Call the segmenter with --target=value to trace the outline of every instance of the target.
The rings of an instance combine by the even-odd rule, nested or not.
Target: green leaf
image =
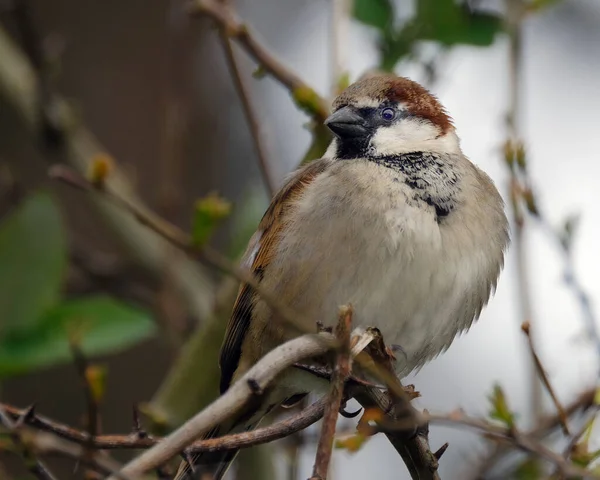
[[[515,423],[515,417],[509,407],[504,393],[500,385],[495,385],[492,393],[489,397],[491,405],[490,417],[502,423],[507,427],[512,428]]]
[[[89,357],[97,355],[111,353],[125,349],[148,338],[155,333],[156,326],[148,314],[107,297],[97,296],[65,302],[49,311],[35,328],[24,332],[15,332],[0,340],[0,378],[71,361],[70,339],[75,337],[82,352]]]
[[[0,335],[30,328],[38,322],[43,313],[57,302],[64,272],[67,264],[66,245],[61,215],[55,202],[48,194],[38,193],[30,197],[0,225]]]
[[[468,11],[464,6],[458,4],[453,0],[419,0],[417,6],[416,22],[420,27],[421,32],[419,38],[425,40],[432,40],[446,46],[461,44],[480,46],[488,46],[492,44],[497,33],[501,31],[503,23],[499,16],[489,13]]]
[[[501,17],[491,13],[469,11],[463,4],[459,4],[454,0],[417,0],[415,16],[405,22],[401,28],[395,31],[391,28],[380,41],[380,48],[382,55],[380,67],[385,70],[392,71],[398,62],[412,53],[414,45],[422,41],[433,41],[444,47],[460,45],[488,46],[493,43],[498,33],[502,31],[503,22]]]
[[[394,16],[394,12],[392,4],[390,0],[354,0],[354,17],[360,22],[378,29],[385,35],[386,35],[393,23]]]

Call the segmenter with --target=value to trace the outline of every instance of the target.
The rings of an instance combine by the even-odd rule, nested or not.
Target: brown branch
[[[383,430],[388,440],[401,456],[412,478],[416,480],[439,480],[438,469],[438,460],[444,450],[439,451],[438,457],[433,453],[429,445],[428,435],[429,431],[426,418],[410,404],[410,399],[403,386],[394,373],[390,357],[380,332],[376,329],[371,329],[374,339],[362,353],[355,357],[355,370],[361,369],[385,383],[388,388],[385,392],[378,388],[361,386],[351,391],[354,397],[364,408],[376,408],[384,413]],[[391,424],[395,428],[388,428]]]
[[[24,440],[21,433],[21,428],[32,411],[32,408],[24,410],[22,414],[18,416],[15,420],[11,419],[9,415],[1,405],[0,408],[0,422],[9,432],[13,442],[18,447],[26,465],[28,470],[33,476],[39,480],[56,480],[53,474],[48,469],[35,455]]]
[[[74,170],[65,165],[55,165],[50,168],[49,173],[50,178],[60,181],[71,187],[91,193],[96,193],[104,197],[131,215],[139,222],[182,251],[192,258],[210,265],[228,274],[251,287],[269,306],[281,319],[301,333],[309,333],[303,318],[290,308],[282,303],[276,296],[264,289],[249,271],[238,267],[225,256],[207,245],[200,247],[194,244],[187,234],[174,225],[150,213],[143,211],[123,197],[112,191],[105,184],[94,184]]]
[[[498,441],[506,443],[509,447],[517,449],[545,460],[556,466],[561,473],[569,478],[574,477],[590,479],[600,479],[600,475],[594,473],[581,468],[578,466],[569,462],[559,454],[548,448],[530,435],[518,431],[515,427],[511,428],[499,426],[482,419],[479,419],[468,416],[459,411],[444,415],[428,414],[428,421],[441,424],[464,426],[478,431],[487,437]]]
[[[565,435],[570,435],[568,424],[567,414],[549,380],[538,354],[537,353],[532,339],[530,333],[530,326],[529,322],[524,322],[521,327],[527,338],[529,349],[538,374],[550,396],[556,408],[561,427]]]
[[[247,86],[241,74],[231,42],[226,30],[221,27],[220,32],[221,43],[223,47],[229,68],[230,73],[238,93],[248,125],[250,131],[252,135],[258,159],[259,166],[269,194],[271,197],[276,191],[277,187],[277,183],[274,177],[273,172],[269,165],[269,161],[266,147],[258,118],[251,102]]]
[[[86,450],[84,446],[70,443],[54,435],[44,432],[34,431],[32,432],[24,432],[24,441],[40,454],[55,455],[76,460],[96,471],[105,475],[113,475],[115,479],[124,480],[130,480],[130,477],[120,472],[121,465],[110,458],[101,452],[92,452],[91,456],[86,454]],[[150,480],[146,477],[137,477],[146,480]]]
[[[271,425],[248,432],[234,434],[214,439],[200,440],[192,443],[186,450],[189,454],[232,450],[251,447],[284,438],[313,424],[322,417],[326,399],[321,399],[298,413]],[[22,409],[6,404],[0,404],[0,408],[4,409],[12,419],[24,418],[24,423],[31,427],[44,431],[78,444],[89,445],[89,434],[36,414],[25,415],[30,411],[26,409]],[[137,434],[131,434],[98,435],[93,440],[93,448],[99,450],[134,449],[145,449],[153,446],[160,442],[163,438]]]
[[[211,18],[226,32],[227,36],[236,41],[263,69],[277,80],[290,91],[297,104],[313,117],[317,123],[321,123],[327,118],[329,110],[328,103],[310,87],[296,74],[284,65],[260,43],[256,39],[255,35],[237,18],[237,14],[229,5],[225,5],[215,0],[192,0],[189,4],[189,10],[190,14],[205,15]]]
[[[336,329],[336,334],[340,347],[337,353],[335,365],[331,379],[328,400],[325,409],[319,441],[317,447],[316,457],[311,480],[326,480],[333,448],[333,443],[338,415],[342,405],[345,383],[350,373],[350,335],[352,316],[352,306],[345,306],[340,308],[339,319]]]
[[[504,444],[496,444],[493,449],[477,462],[479,466],[470,474],[469,479],[478,480],[484,476],[510,449]],[[538,441],[546,437],[556,429],[562,425],[558,414],[543,416],[539,423],[525,434]],[[582,393],[564,407],[565,412],[568,418],[572,416],[581,410],[584,412],[594,405],[594,399],[596,392],[596,388],[592,388]]]

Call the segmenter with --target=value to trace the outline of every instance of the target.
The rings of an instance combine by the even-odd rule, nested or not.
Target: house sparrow
[[[340,304],[353,304],[353,326],[378,327],[388,345],[397,346],[396,369],[401,378],[447,349],[457,335],[470,327],[494,291],[509,241],[508,228],[503,201],[491,179],[463,155],[452,121],[437,99],[418,83],[405,78],[385,75],[365,78],[348,87],[334,102],[332,115],[325,122],[335,136],[324,157],[297,170],[273,199],[247,249],[242,262],[266,288],[306,319],[307,328],[319,321],[335,325]],[[274,317],[268,305],[247,285],[241,286],[227,330],[220,357],[222,392],[270,350],[294,334]],[[262,404],[210,432],[211,437],[252,429],[270,409],[327,384],[304,371],[290,369],[266,394]],[[195,459],[204,465],[210,464],[215,480],[220,479],[236,453]],[[183,465],[175,480],[184,478],[189,467]]]

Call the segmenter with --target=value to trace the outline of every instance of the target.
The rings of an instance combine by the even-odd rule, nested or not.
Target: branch
[[[428,435],[429,431],[425,417],[410,404],[410,399],[401,383],[394,372],[391,359],[380,332],[376,329],[368,329],[373,334],[374,339],[361,354],[356,356],[355,363],[370,375],[383,381],[388,388],[387,392],[375,387],[367,387],[361,386],[351,391],[354,397],[365,409],[378,408],[384,415],[384,433],[392,445],[401,456],[412,478],[416,480],[439,480],[438,470],[438,461],[448,445],[433,453],[429,445]],[[389,424],[397,426],[392,429],[386,428]],[[402,428],[397,427],[402,422]]]
[[[230,39],[225,29],[221,28],[220,33],[221,42],[225,53],[231,76],[238,92],[250,131],[252,135],[261,170],[269,195],[273,196],[277,189],[277,183],[272,170],[269,165],[269,161],[266,147],[263,140],[260,124],[251,102],[247,86],[241,74]]]
[[[509,450],[505,444],[496,444],[494,448],[488,453],[478,462],[478,466],[469,478],[474,480],[478,480],[486,475],[486,474]],[[557,428],[561,426],[561,420],[558,414],[548,415],[542,418],[535,427],[529,430],[526,435],[538,441],[544,438]],[[575,399],[563,408],[567,417],[571,417],[581,409],[583,413],[596,404],[593,402],[596,394],[596,388],[591,388],[578,395]]]
[[[151,212],[143,210],[111,190],[103,183],[93,183],[65,165],[54,165],[49,171],[50,178],[60,181],[72,187],[91,193],[96,193],[104,197],[125,213],[130,215],[142,225],[148,228],[177,248],[192,258],[202,261],[230,275],[251,287],[281,319],[301,333],[309,333],[304,319],[272,293],[266,290],[248,270],[240,268],[231,261],[224,255],[206,245],[202,247],[197,246],[188,235],[177,227],[165,221]]]
[[[237,18],[237,14],[229,5],[225,5],[215,0],[191,0],[189,6],[189,13],[199,15],[205,15],[211,18],[226,32],[227,36],[234,40],[268,73],[289,90],[298,106],[314,118],[317,123],[321,123],[327,118],[329,110],[328,103],[320,96],[297,75],[284,65],[260,43],[256,39],[254,34]]]
[[[527,338],[529,349],[533,359],[538,374],[550,396],[558,412],[558,419],[560,420],[560,424],[565,435],[570,435],[567,416],[565,410],[552,386],[541,361],[537,353],[532,339],[530,333],[530,326],[528,322],[524,322],[521,327]]]
[[[515,427],[511,428],[498,426],[487,421],[467,416],[458,411],[447,415],[440,415],[428,414],[428,420],[435,423],[464,426],[473,429],[477,430],[487,437],[506,443],[510,446],[545,460],[556,466],[561,473],[569,478],[573,477],[589,479],[600,479],[600,475],[591,472],[579,467],[574,464],[569,462],[559,454],[546,447],[539,441],[527,434],[519,432]]]
[[[32,409],[25,410],[22,415],[18,416],[14,422],[5,410],[0,405],[0,422],[9,432],[14,443],[19,449],[30,473],[39,480],[57,480],[54,476],[48,469],[34,454],[23,439],[19,428],[24,424],[29,413]]]
[[[250,432],[237,433],[218,438],[201,440],[193,442],[186,450],[189,454],[232,450],[246,448],[271,442],[285,437],[304,429],[318,421],[322,417],[326,402],[325,397],[297,413],[266,427],[259,428]],[[24,418],[23,422],[29,426],[55,435],[75,443],[99,450],[134,449],[147,449],[163,441],[161,437],[133,434],[97,435],[90,444],[89,434],[35,414],[31,414],[29,409],[20,409],[10,405],[0,403],[0,409],[4,409],[12,419]]]
[[[333,335],[326,333],[320,333],[298,337],[279,346],[267,354],[228,390],[220,397],[207,407],[162,441],[133,460],[122,469],[122,473],[132,478],[136,478],[142,474],[161,465],[181,452],[196,439],[211,428],[222,422],[241,410],[252,398],[264,391],[268,385],[278,374],[298,361],[305,358],[319,356],[336,347],[338,343]],[[115,480],[114,476],[108,480]]]
[[[350,332],[352,316],[352,306],[345,306],[340,308],[338,324],[336,330],[336,337],[340,346],[330,384],[330,390],[324,414],[320,437],[317,447],[316,457],[311,480],[326,480],[333,448],[333,443],[338,415],[342,405],[345,383],[350,374]]]

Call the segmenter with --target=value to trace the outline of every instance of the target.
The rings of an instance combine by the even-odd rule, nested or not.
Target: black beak
[[[337,136],[341,138],[355,138],[367,136],[369,132],[365,119],[357,112],[355,108],[349,106],[345,106],[332,114],[325,121],[325,125]]]

